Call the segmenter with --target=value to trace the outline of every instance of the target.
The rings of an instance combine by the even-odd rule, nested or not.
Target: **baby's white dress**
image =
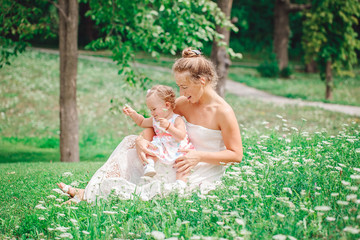
[[[132,199],[135,195],[139,196],[142,200],[148,200],[156,196],[165,196],[171,192],[179,188],[176,182],[176,171],[172,165],[166,164],[159,161],[155,162],[155,169],[157,173],[153,178],[144,177],[144,169],[141,161],[137,155],[135,148],[135,140],[138,135],[131,135],[124,138],[101,168],[97,170],[85,188],[84,199],[89,202],[93,202],[98,198],[105,198],[112,192],[117,195],[122,199]],[[197,151],[218,152],[226,149],[225,147],[220,130],[215,130],[196,125],[186,122],[187,132],[191,142]],[[220,181],[225,169],[223,165],[215,165],[201,162],[193,168],[192,172],[188,179],[188,186],[187,190],[198,188],[203,192],[210,190],[214,185]]]

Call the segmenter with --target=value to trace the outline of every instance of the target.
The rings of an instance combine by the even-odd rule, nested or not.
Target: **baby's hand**
[[[136,112],[136,111],[132,109],[129,105],[126,104],[123,108],[124,109],[122,109],[124,114],[128,116],[132,115],[131,114]]]
[[[163,118],[159,118],[160,127],[164,128],[164,129],[168,128],[169,124],[169,121],[167,119]]]

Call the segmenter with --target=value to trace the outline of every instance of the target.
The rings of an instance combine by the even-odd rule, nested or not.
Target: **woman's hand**
[[[194,167],[200,162],[201,158],[201,153],[195,150],[180,150],[180,151],[185,153],[184,155],[176,159],[175,162],[174,167],[177,168],[177,172],[183,175],[189,174]]]
[[[156,149],[156,147],[148,141],[141,136],[140,136],[136,139],[135,144],[136,150],[138,155],[140,159],[143,163],[143,165],[146,165],[148,163],[147,158],[147,156],[151,156],[158,157],[149,149]]]

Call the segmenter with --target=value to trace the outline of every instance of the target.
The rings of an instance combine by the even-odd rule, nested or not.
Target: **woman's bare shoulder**
[[[219,121],[222,122],[227,122],[227,120],[234,118],[236,119],[234,111],[232,107],[223,99],[221,100],[220,100],[217,108],[217,112],[216,116],[217,116]]]

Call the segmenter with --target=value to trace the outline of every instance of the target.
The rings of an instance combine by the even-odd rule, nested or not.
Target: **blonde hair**
[[[210,84],[214,87],[216,86],[218,80],[218,76],[216,72],[214,64],[209,60],[204,57],[199,50],[194,50],[191,48],[187,48],[182,51],[182,58],[178,59],[173,65],[172,69],[174,73],[186,73],[186,72],[190,74],[190,79],[195,83],[199,83],[201,77],[203,78]]]
[[[169,102],[172,109],[176,108],[175,107],[175,100],[176,96],[174,91],[171,87],[163,85],[155,85],[149,90],[148,91],[146,97],[147,98],[154,94],[159,97],[159,98],[165,102]]]

